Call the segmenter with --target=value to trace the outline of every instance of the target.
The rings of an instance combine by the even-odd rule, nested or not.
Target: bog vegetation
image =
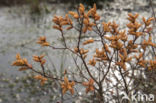
[[[73,96],[82,97],[82,99],[94,96],[91,100],[92,101],[100,103],[105,103],[109,99],[109,101],[116,101],[116,102],[121,100],[120,92],[124,92],[128,95],[133,91],[137,90],[137,86],[134,84],[134,80],[140,75],[142,75],[142,71],[155,71],[156,67],[156,56],[155,52],[156,44],[152,41],[154,40],[152,32],[152,26],[151,22],[155,19],[153,17],[149,18],[142,17],[142,19],[139,23],[137,19],[139,16],[139,14],[133,14],[129,13],[127,17],[129,22],[124,30],[120,30],[118,24],[116,24],[116,21],[110,22],[100,22],[100,15],[97,13],[95,4],[89,11],[86,11],[84,5],[80,4],[77,10],[77,12],[69,11],[64,17],[60,16],[56,16],[51,20],[56,24],[52,27],[59,31],[63,42],[63,47],[57,47],[53,44],[49,43],[46,37],[42,36],[38,39],[37,43],[44,47],[52,48],[50,49],[55,50],[65,50],[70,52],[74,55],[73,57],[73,61],[75,64],[75,70],[71,72],[64,68],[63,78],[47,73],[47,70],[45,66],[46,60],[43,58],[47,55],[37,55],[33,56],[33,60],[38,63],[42,68],[39,70],[33,67],[32,63],[27,60],[26,58],[22,58],[19,53],[16,56],[16,60],[11,65],[19,67],[19,71],[23,71],[28,70],[35,72],[37,74],[32,78],[36,79],[36,82],[40,81],[40,83],[43,87],[48,80],[48,79],[55,80],[60,83],[60,87],[62,90],[63,95],[65,95],[69,92]],[[66,34],[72,30],[76,30],[78,35],[75,43],[76,45],[71,47],[68,43],[66,38]],[[93,38],[85,39],[81,38],[85,35],[89,35],[91,33],[98,36],[98,40]],[[76,92],[78,85],[85,89],[84,93],[80,95]],[[88,45],[92,46],[95,42],[100,44],[99,48],[98,46],[93,50],[87,47]],[[109,98],[105,97],[109,95]]]

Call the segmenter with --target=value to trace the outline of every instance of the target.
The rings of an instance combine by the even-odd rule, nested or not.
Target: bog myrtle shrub
[[[53,28],[59,31],[63,42],[63,47],[58,47],[53,44],[50,44],[45,36],[41,36],[38,40],[37,43],[44,47],[48,47],[54,50],[65,50],[70,52],[74,55],[73,57],[73,61],[75,64],[75,71],[73,70],[72,72],[65,69],[63,74],[64,78],[59,77],[55,77],[55,76],[46,72],[45,67],[46,60],[44,58],[45,55],[33,56],[34,62],[38,62],[41,66],[41,70],[35,69],[31,63],[27,59],[23,58],[18,53],[16,56],[16,60],[11,65],[19,67],[19,71],[23,71],[28,70],[35,72],[37,74],[33,79],[39,80],[42,86],[46,83],[48,79],[55,80],[60,83],[60,87],[64,96],[68,91],[71,95],[80,96],[75,90],[78,85],[85,89],[83,94],[95,98],[91,98],[91,101],[102,103],[105,103],[109,98],[109,101],[120,101],[121,99],[120,92],[125,92],[128,96],[132,91],[136,91],[133,82],[138,75],[141,75],[142,71],[148,70],[149,71],[154,71],[156,68],[156,56],[155,51],[156,45],[153,41],[154,36],[152,33],[152,26],[151,22],[155,19],[152,17],[148,18],[142,17],[142,19],[139,23],[137,20],[139,14],[133,14],[129,13],[127,17],[129,22],[125,26],[128,27],[123,30],[119,30],[119,26],[116,21],[110,22],[100,22],[100,15],[97,13],[95,4],[89,11],[86,11],[84,5],[80,4],[77,10],[77,12],[69,11],[64,17],[60,16],[54,16],[53,20],[54,24]],[[76,40],[74,46],[69,45],[66,38],[67,33],[72,30],[76,30],[78,35]],[[93,38],[89,38],[83,39],[82,37],[85,35],[90,35],[92,34],[97,36],[98,39]],[[99,46],[93,47],[95,43],[99,43]],[[69,74],[74,76],[76,78],[69,78]],[[87,48],[88,45],[93,48]],[[86,96],[82,96],[83,100]]]

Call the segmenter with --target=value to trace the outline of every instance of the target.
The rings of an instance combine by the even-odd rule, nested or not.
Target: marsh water
[[[4,88],[7,84],[3,81],[7,80],[11,80],[11,84],[15,79],[22,78],[22,76],[27,74],[19,72],[16,67],[15,68],[11,66],[12,61],[14,61],[16,53],[20,53],[21,55],[29,60],[29,62],[32,62],[32,55],[39,55],[43,53],[47,54],[48,55],[47,59],[51,62],[53,62],[53,64],[50,63],[47,67],[52,70],[51,65],[55,64],[56,68],[60,69],[62,65],[60,64],[62,63],[64,67],[70,67],[71,65],[72,60],[67,57],[68,53],[60,52],[59,51],[55,52],[50,48],[44,48],[37,44],[36,43],[38,37],[41,36],[45,35],[46,36],[48,41],[53,44],[57,46],[62,46],[61,43],[59,32],[53,29],[52,28],[52,19],[54,15],[62,15],[62,16],[70,10],[67,5],[61,4],[43,4],[46,5],[47,12],[45,12],[45,10],[40,14],[34,14],[30,13],[30,9],[28,5],[18,6],[4,7],[0,7],[0,72],[3,76],[0,78],[5,80],[1,80],[0,83],[1,87],[0,88],[0,103],[22,103],[19,101],[22,99],[17,100],[18,97],[19,99],[19,95],[14,95],[16,96],[11,98],[16,100],[12,102],[9,102],[7,96],[11,95],[8,93],[12,93],[9,88]],[[150,17],[152,16],[152,12],[148,2],[145,1],[147,0],[139,0],[138,2],[134,2],[134,0],[115,0],[115,2],[112,2],[104,5],[103,9],[99,10],[98,11],[102,18],[101,19],[106,22],[109,21],[115,21],[119,24],[122,25],[121,29],[125,27],[127,22],[129,22],[125,19],[127,18],[127,13],[131,12],[134,13],[139,13],[141,18],[142,16],[146,17]],[[68,36],[69,41],[72,43],[75,39],[74,32],[71,32]],[[156,12],[156,3],[154,3],[154,8]],[[6,98],[4,100],[3,95],[6,94]],[[28,102],[24,101],[26,102],[21,102],[23,103]]]

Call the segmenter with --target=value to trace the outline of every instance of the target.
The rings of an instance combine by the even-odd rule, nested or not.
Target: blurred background
[[[47,88],[40,87],[38,82],[37,82],[31,78],[32,73],[28,72],[21,73],[15,68],[11,66],[12,61],[14,61],[16,53],[20,53],[23,57],[27,58],[31,63],[32,59],[31,55],[39,55],[43,53],[47,54],[47,60],[50,61],[46,66],[51,70],[55,69],[55,74],[60,73],[63,68],[71,68],[71,59],[66,57],[70,54],[63,52],[55,52],[48,48],[42,48],[36,43],[37,37],[45,35],[51,43],[57,45],[61,45],[61,41],[59,38],[59,32],[51,28],[53,24],[52,19],[54,15],[63,16],[69,11],[75,11],[79,3],[83,3],[87,8],[87,9],[91,8],[94,3],[98,4],[97,5],[99,15],[101,15],[101,20],[106,22],[111,21],[116,21],[120,25],[120,29],[125,29],[127,21],[126,19],[128,13],[140,13],[139,19],[143,16],[147,18],[152,16],[153,14],[150,2],[150,0],[0,0],[0,103],[55,103],[59,101],[60,91],[57,90],[57,88],[51,88],[52,86],[57,87],[58,84],[54,83],[45,85]],[[69,42],[73,42],[75,38],[74,33],[75,32],[71,32],[68,36]],[[147,91],[149,87],[151,91],[155,90],[154,83],[147,87]],[[152,6],[156,12],[156,0],[153,0]],[[154,32],[156,33],[156,28]]]

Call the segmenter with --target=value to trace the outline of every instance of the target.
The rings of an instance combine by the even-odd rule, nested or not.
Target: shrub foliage
[[[138,87],[134,87],[134,82],[133,82],[138,75],[142,75],[142,71],[154,71],[156,68],[156,56],[155,51],[156,45],[153,41],[152,27],[151,22],[154,18],[152,17],[147,19],[144,17],[142,17],[142,21],[140,24],[137,20],[139,14],[133,14],[129,13],[127,18],[129,22],[125,30],[119,30],[119,25],[115,21],[106,23],[100,21],[100,15],[97,13],[95,4],[89,11],[85,11],[84,5],[80,4],[77,10],[77,12],[69,11],[64,17],[60,16],[56,16],[51,20],[56,24],[52,27],[59,31],[63,42],[63,47],[58,47],[50,44],[45,36],[41,36],[36,42],[42,46],[51,48],[54,50],[67,50],[73,54],[73,61],[75,64],[75,71],[79,72],[64,70],[64,80],[60,77],[56,77],[46,72],[45,67],[46,60],[44,58],[45,55],[33,56],[34,62],[38,62],[41,66],[41,70],[36,69],[29,63],[27,59],[23,58],[17,53],[16,58],[12,65],[19,67],[19,71],[30,70],[37,74],[33,79],[39,80],[42,86],[46,83],[48,79],[55,80],[60,83],[60,88],[62,88],[62,92],[64,96],[68,91],[72,94],[70,95],[80,96],[76,91],[76,85],[82,86],[85,90],[87,96],[93,96],[95,97],[90,100],[95,101],[102,103],[106,102],[108,98],[105,97],[109,95],[109,101],[117,101],[121,100],[119,93],[124,92],[128,95]],[[76,30],[78,35],[75,43],[76,45],[72,47],[68,44],[65,34],[71,30]],[[82,37],[85,35],[91,35],[91,33],[97,36],[99,39],[91,38],[83,39]],[[95,49],[93,48],[87,48],[88,45],[92,46],[94,44],[100,44]],[[73,75],[74,78],[70,78],[69,75]],[[81,96],[85,98],[86,96]]]

